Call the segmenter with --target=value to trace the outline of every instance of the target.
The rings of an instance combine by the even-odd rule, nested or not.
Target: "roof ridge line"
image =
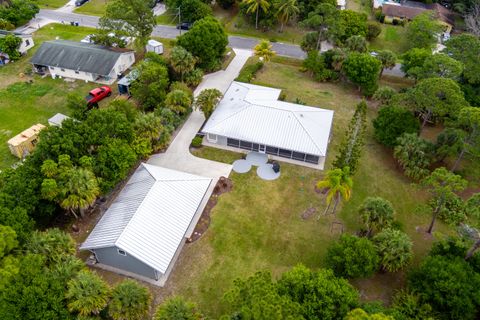
[[[297,116],[294,111],[289,111],[293,114],[297,121],[300,125],[309,138],[313,144],[314,145],[316,146],[318,150],[321,154],[321,156],[325,156],[322,151],[320,147],[317,144],[309,133],[307,129],[305,128],[300,120]]]

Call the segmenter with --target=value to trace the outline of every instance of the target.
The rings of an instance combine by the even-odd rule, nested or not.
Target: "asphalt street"
[[[78,22],[80,26],[94,27],[98,27],[99,17],[51,10],[42,9],[37,15],[35,19],[44,19],[58,22],[69,23],[72,21]],[[305,53],[301,50],[299,46],[277,42],[272,44],[273,48],[276,51],[277,55],[301,59],[305,58]],[[229,36],[229,46],[233,48],[242,49],[252,49],[258,43],[259,39],[236,36]],[[181,33],[174,26],[158,25],[153,30],[152,35],[157,37],[174,39]],[[400,69],[400,64],[398,64],[391,70],[386,69],[383,74],[385,75],[403,77],[404,73]]]

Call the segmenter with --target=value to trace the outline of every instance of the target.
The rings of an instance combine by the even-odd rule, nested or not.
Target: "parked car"
[[[78,7],[82,6],[84,3],[88,2],[88,0],[76,0],[75,2],[75,6]]]
[[[112,91],[110,87],[108,86],[101,86],[103,87],[96,88],[90,91],[88,95],[86,97],[87,105],[90,109],[91,107],[98,106],[98,102],[111,95]]]
[[[176,28],[182,30],[187,30],[191,29],[191,28],[193,24],[188,22],[184,22],[182,23],[177,25]]]

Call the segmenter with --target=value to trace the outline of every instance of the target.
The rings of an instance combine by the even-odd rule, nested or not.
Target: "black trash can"
[[[272,168],[275,173],[278,173],[280,171],[280,167],[279,163],[275,161],[275,162],[272,163]]]

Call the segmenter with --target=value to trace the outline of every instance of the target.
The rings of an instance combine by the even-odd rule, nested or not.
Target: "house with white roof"
[[[142,163],[137,169],[79,249],[92,251],[95,263],[98,267],[142,280],[160,286],[164,285],[187,238],[191,236],[207,202],[211,192],[212,179],[181,172],[148,164]]]
[[[233,82],[212,114],[201,130],[206,136],[204,144],[227,149],[254,151],[268,154],[272,159],[282,160],[319,169],[323,169],[333,121],[333,111],[286,102],[278,100],[282,90],[238,82]]]

